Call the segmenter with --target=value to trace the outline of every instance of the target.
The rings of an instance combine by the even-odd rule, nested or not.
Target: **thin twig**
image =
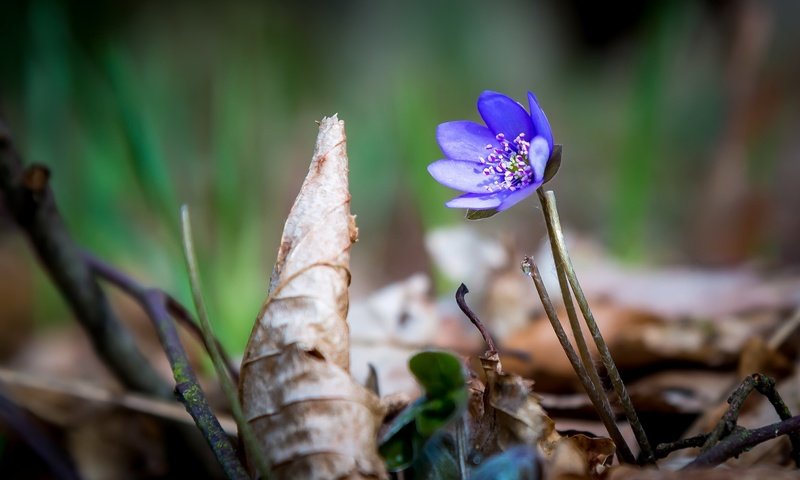
[[[489,350],[488,349],[487,355],[492,355],[498,352],[494,342],[490,334],[481,321],[465,302],[465,294],[469,292],[468,288],[462,283],[457,290],[455,296],[457,304],[462,311],[479,331],[483,338]]]
[[[747,377],[730,395],[727,401],[729,405],[729,407],[715,427],[708,436],[701,449],[701,453],[708,451],[723,438],[731,432],[736,426],[739,413],[745,401],[749,395],[755,388],[755,380],[751,377]]]
[[[555,260],[556,268],[563,271],[567,278],[570,286],[594,341],[613,387],[618,397],[641,450],[641,458],[645,463],[655,463],[654,455],[647,436],[635,410],[627,390],[594,318],[576,275],[571,260],[568,255],[558,215],[554,193],[550,191],[544,193],[540,187],[537,191],[543,207],[552,246],[557,254]]]
[[[62,295],[76,318],[89,335],[94,349],[98,355],[124,385],[134,390],[165,398],[172,398],[172,390],[164,379],[159,376],[138,348],[131,334],[114,313],[107,298],[82,258],[80,250],[74,242],[57,209],[52,191],[49,186],[49,171],[41,165],[35,165],[25,168],[21,159],[14,147],[10,134],[5,124],[0,119],[0,187],[8,210],[27,236],[43,267]]]
[[[210,347],[209,352],[223,390],[229,402],[234,417],[239,428],[240,435],[262,479],[271,478],[269,462],[242,410],[236,387],[226,371],[225,359],[221,353],[212,330],[202,293],[200,275],[192,240],[190,214],[188,206],[184,205],[181,209],[181,234],[183,242],[183,249],[196,310],[198,314],[200,329],[206,344]]]
[[[617,447],[617,453],[621,462],[630,463],[635,463],[635,458],[620,431],[616,423],[613,412],[607,398],[602,392],[602,387],[594,367],[591,363],[587,369],[581,362],[572,346],[560,321],[541,277],[538,267],[532,258],[526,256],[522,263],[530,269],[528,274],[531,278],[539,295],[547,316],[556,335],[571,364],[600,418]],[[596,382],[590,375],[593,371]]]
[[[756,445],[783,435],[797,434],[800,430],[800,415],[769,425],[751,430],[743,429],[730,435],[712,448],[698,456],[694,461],[687,465],[684,469],[703,468],[710,468],[718,465],[731,458],[739,455]]]
[[[202,343],[207,352],[210,352],[210,347],[199,326],[190,313],[180,302],[167,292],[159,289],[164,297],[166,302],[166,308],[173,318],[179,322]],[[135,298],[135,293],[145,288],[114,267],[95,256],[90,252],[83,250],[81,253],[83,259],[92,271],[101,277],[107,278],[112,277],[125,277],[122,283],[115,283],[135,286],[134,290],[130,291],[120,286],[123,291],[129,295]],[[232,378],[238,379],[238,371],[228,355],[217,339],[213,339],[222,356],[227,369]]]
[[[77,480],[79,477],[67,454],[61,447],[54,444],[42,430],[39,425],[30,419],[27,411],[0,392],[0,417],[7,426],[14,430],[45,463],[55,477],[64,480]],[[31,471],[26,473],[30,475]]]
[[[661,459],[666,457],[673,452],[681,449],[701,447],[708,437],[708,434],[702,434],[700,435],[678,440],[673,442],[665,443],[657,445],[654,452],[656,459]]]
[[[175,389],[179,399],[184,405],[211,448],[227,476],[232,479],[249,479],[248,475],[238,458],[234,448],[211,409],[202,391],[182,345],[176,328],[166,307],[168,297],[159,289],[143,287],[126,275],[107,264],[101,262],[93,268],[95,273],[127,293],[139,302],[155,325],[160,340],[170,363],[176,384]]]
[[[200,341],[202,342],[205,349],[210,355],[212,343],[222,357],[223,363],[227,371],[234,383],[238,383],[239,375],[239,370],[225,350],[217,338],[207,339],[203,334],[200,327],[186,307],[170,295],[165,293],[167,303],[166,307],[170,314]]]

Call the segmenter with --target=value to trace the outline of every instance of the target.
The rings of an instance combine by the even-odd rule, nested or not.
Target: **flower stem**
[[[573,368],[580,380],[610,436],[617,446],[617,452],[620,462],[635,463],[635,458],[619,430],[609,403],[607,397],[603,394],[602,385],[596,370],[590,360],[588,366],[579,359],[568,338],[543,283],[538,267],[531,258],[526,257],[524,261],[531,266],[529,275],[533,281],[541,300],[548,318],[555,333]],[[586,343],[578,326],[576,338],[580,338],[584,349],[586,349]],[[575,316],[573,305],[570,320]],[[573,303],[570,297],[569,304]]]
[[[647,463],[654,463],[654,454],[648,440],[645,432],[639,420],[627,390],[594,318],[582,289],[579,283],[570,258],[568,254],[557,210],[555,196],[552,191],[544,192],[540,187],[537,191],[543,209],[556,267],[559,273],[559,277],[565,276],[574,294],[587,326],[597,347],[601,359],[606,370],[639,445],[643,461]],[[570,289],[566,288],[565,281],[562,285],[562,293]],[[568,309],[572,301],[566,302],[565,294],[565,303]]]

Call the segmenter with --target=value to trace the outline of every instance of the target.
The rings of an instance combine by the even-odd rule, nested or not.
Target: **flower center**
[[[533,141],[533,150],[524,133],[518,134],[510,143],[503,133],[498,133],[495,137],[499,143],[498,147],[488,144],[485,148],[491,152],[487,156],[480,158],[481,163],[485,165],[483,172],[485,176],[494,177],[486,187],[489,192],[495,192],[506,190],[513,192],[528,186],[542,176],[548,148],[546,141],[540,137],[536,137]],[[531,157],[535,160],[532,166]]]

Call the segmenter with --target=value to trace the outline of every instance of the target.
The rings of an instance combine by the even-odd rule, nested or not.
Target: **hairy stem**
[[[587,326],[597,347],[601,359],[606,370],[639,445],[643,461],[654,464],[655,458],[645,432],[639,420],[627,390],[594,318],[576,275],[570,258],[568,254],[557,210],[555,196],[552,191],[544,192],[540,187],[537,192],[544,211],[549,236],[554,253],[554,258],[557,270],[565,276],[574,294]]]
[[[616,423],[613,412],[607,398],[602,392],[602,387],[598,374],[591,362],[587,365],[581,362],[571,344],[557,315],[551,300],[542,280],[538,267],[532,258],[526,257],[524,261],[526,265],[530,265],[530,271],[529,275],[532,279],[544,307],[547,316],[555,333],[573,368],[608,432],[617,447],[617,453],[621,462],[630,463],[635,463],[635,458],[620,431]],[[580,335],[579,326],[576,338]],[[585,339],[583,344],[586,349]]]

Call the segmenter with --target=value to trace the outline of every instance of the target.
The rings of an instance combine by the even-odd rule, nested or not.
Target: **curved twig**
[[[457,290],[455,296],[457,304],[462,311],[479,331],[481,334],[489,350],[488,355],[494,354],[498,352],[494,342],[489,332],[478,317],[467,304],[465,300],[465,294],[469,292],[468,288],[462,283]]]

